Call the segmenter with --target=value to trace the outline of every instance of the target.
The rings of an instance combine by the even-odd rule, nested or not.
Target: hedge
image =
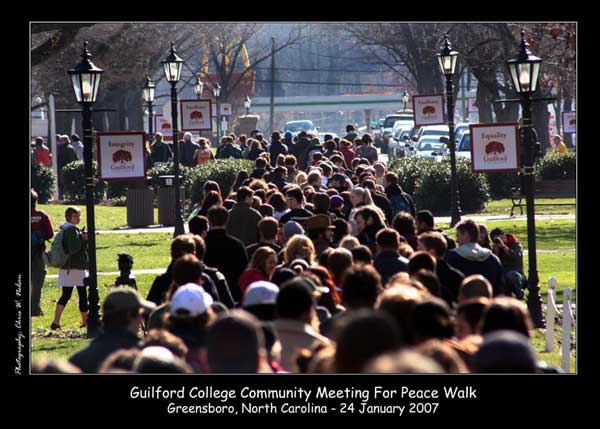
[[[576,179],[576,153],[572,152],[559,154],[548,154],[540,161],[538,169],[538,175],[545,180],[572,180]]]
[[[222,159],[207,162],[199,166],[194,167],[193,172],[194,176],[191,195],[192,205],[202,201],[203,197],[203,185],[206,180],[212,180],[218,183],[224,198],[229,194],[231,187],[235,181],[239,172],[245,170],[250,174],[254,167],[254,162],[250,160],[240,159]]]
[[[403,190],[411,195],[415,193],[417,180],[427,172],[437,162],[423,157],[411,156],[413,157],[404,157],[393,160],[392,162],[388,164],[388,170],[397,174],[399,179],[399,182]]]
[[[150,185],[156,188],[164,186],[164,182],[159,177],[165,175],[174,175],[174,162],[167,162],[156,165],[147,171],[147,176],[150,177]],[[182,179],[182,184],[185,189],[185,194],[186,198],[189,198],[192,187],[193,179],[193,168],[187,167],[180,164],[180,175]]]
[[[433,162],[427,170],[423,171],[416,184],[417,191],[413,194],[418,210],[425,209],[430,210],[437,215],[450,215],[450,184],[451,172],[449,159],[441,162]],[[489,200],[489,187],[486,176],[481,174],[473,174],[470,167],[470,161],[465,159],[456,159],[459,200],[461,211],[471,213],[483,210],[485,202]]]
[[[46,204],[51,197],[55,189],[55,179],[53,171],[51,167],[47,167],[37,163],[32,163],[31,170],[31,187],[38,193],[38,202],[41,204]]]
[[[83,203],[86,201],[85,188],[85,172],[84,163],[81,161],[75,161],[65,165],[60,171],[61,181],[61,191],[66,201],[77,203]],[[104,197],[107,183],[103,181],[97,181],[95,186],[94,201],[97,205]],[[97,178],[97,165],[96,161],[93,161],[93,172],[95,177]]]
[[[519,188],[520,184],[519,174],[516,172],[503,172],[499,173],[489,173],[485,174],[488,182],[490,195],[492,199],[502,199],[511,197],[511,189],[515,188]]]

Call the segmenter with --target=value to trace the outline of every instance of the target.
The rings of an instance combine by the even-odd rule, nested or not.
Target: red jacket
[[[346,147],[340,145],[339,151],[343,154],[346,164],[348,168],[351,168],[351,164],[353,159],[357,157],[353,149]]]
[[[265,277],[262,273],[257,270],[252,268],[248,268],[243,272],[239,278],[238,282],[242,295],[243,295],[250,284],[256,281],[269,281],[270,279]]]
[[[31,215],[31,231],[37,231],[41,233],[45,240],[50,240],[54,236],[53,227],[51,220],[47,214],[43,211],[32,208]]]

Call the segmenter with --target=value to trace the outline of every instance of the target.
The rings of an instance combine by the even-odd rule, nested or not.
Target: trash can
[[[158,223],[164,226],[174,226],[175,224],[176,213],[175,206],[176,202],[175,193],[175,188],[173,184],[175,176],[171,175],[166,176],[158,176],[161,180],[161,186],[158,191]],[[184,212],[185,192],[185,187],[180,187],[181,209],[182,216]]]
[[[127,225],[131,227],[144,227],[154,224],[154,207],[153,209],[154,192],[154,188],[128,188],[126,197],[127,215]]]

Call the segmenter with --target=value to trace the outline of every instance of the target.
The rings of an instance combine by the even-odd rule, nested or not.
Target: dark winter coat
[[[374,264],[375,268],[381,276],[382,284],[385,285],[392,276],[399,272],[408,272],[408,260],[402,256],[396,251],[387,251],[387,250],[379,253],[374,259]]]
[[[80,368],[83,373],[96,373],[99,367],[105,359],[108,356],[115,351],[123,349],[137,349],[141,348],[141,342],[139,338],[131,332],[125,329],[114,329],[105,331],[93,340],[83,349],[75,353],[69,360],[69,362]]]
[[[278,140],[273,140],[271,143],[269,150],[270,154],[270,162],[272,166],[276,166],[277,157],[281,154],[286,155],[288,152],[288,147],[280,141]]]
[[[448,252],[447,261],[450,265],[459,270],[466,276],[474,274],[480,274],[487,278],[492,285],[494,296],[500,295],[504,295],[504,274],[502,265],[498,257],[493,254],[490,249],[485,249],[475,243],[468,243]]]
[[[197,159],[198,158],[194,157],[195,153],[199,148],[200,146],[192,141],[179,141],[179,152],[180,160],[182,165],[188,167],[194,167],[197,163]]]
[[[227,233],[237,238],[243,242],[245,246],[255,243],[259,240],[258,223],[262,219],[262,215],[258,211],[254,209],[246,202],[238,202],[233,207],[229,213],[229,218],[226,229]]]
[[[357,237],[359,241],[362,245],[366,245],[371,251],[374,255],[377,252],[376,235],[380,230],[386,227],[383,225],[377,224],[373,224],[367,226]]]
[[[248,259],[245,246],[240,240],[230,235],[223,229],[212,229],[208,231],[205,239],[206,247],[206,254],[204,258],[205,264],[211,267],[217,268],[225,277],[229,286],[234,301],[241,302],[241,294],[238,285],[238,280],[240,275],[247,267],[248,263]]]

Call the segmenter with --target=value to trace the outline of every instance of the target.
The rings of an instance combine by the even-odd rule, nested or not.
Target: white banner
[[[181,131],[195,131],[212,130],[211,117],[211,111],[212,109],[211,100],[206,99],[206,100],[180,100],[181,120]]]
[[[167,121],[163,115],[154,115],[154,131],[159,132],[163,135],[165,139],[172,139],[173,131],[170,117]],[[152,138],[153,140],[153,135]]]
[[[145,150],[144,132],[112,132],[108,133],[97,133],[96,143],[98,156],[99,173],[101,180],[117,180],[146,179]]]
[[[515,172],[519,170],[519,132],[517,123],[504,123],[502,124],[484,124],[470,125],[471,139],[471,168],[474,173],[489,172]]]
[[[442,94],[433,94],[429,95],[413,95],[413,110],[415,119],[414,122],[416,127],[431,125],[442,125],[446,124],[444,108],[444,98]]]
[[[574,112],[562,112],[563,128],[563,133],[576,133],[576,112],[572,111]]]

